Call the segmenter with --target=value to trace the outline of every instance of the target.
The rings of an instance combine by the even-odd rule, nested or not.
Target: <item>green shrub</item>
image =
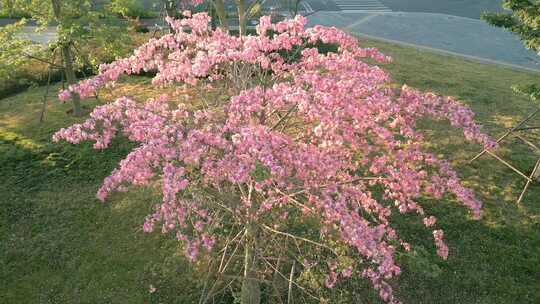
[[[155,12],[149,11],[144,7],[140,1],[134,0],[112,0],[108,8],[114,13],[125,18],[154,18],[158,15]]]

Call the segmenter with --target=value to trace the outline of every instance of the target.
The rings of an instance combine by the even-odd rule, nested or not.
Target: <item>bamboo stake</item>
[[[291,269],[289,278],[288,293],[287,304],[291,304],[292,302],[292,285],[294,273],[295,267],[295,262],[297,261],[293,261],[293,263]]]
[[[519,129],[527,122],[530,120],[540,112],[540,108],[539,108],[518,124],[501,136],[496,142],[499,143],[514,132]],[[469,165],[471,163],[488,152],[488,149],[484,149],[483,151],[478,154],[472,159],[469,161]]]
[[[521,193],[519,198],[517,202],[517,204],[520,204],[524,197],[527,191],[530,184],[533,180],[532,179],[536,174],[540,166],[540,158],[539,158],[533,170],[530,175],[530,177],[527,182]]]
[[[527,180],[529,181],[533,181],[523,173],[506,161],[490,151],[485,151],[489,154],[507,166]]]

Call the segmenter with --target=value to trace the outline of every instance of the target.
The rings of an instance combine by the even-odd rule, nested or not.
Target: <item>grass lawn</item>
[[[94,196],[102,181],[130,149],[130,143],[119,139],[106,151],[93,151],[90,143],[77,146],[51,143],[51,135],[57,130],[79,120],[64,114],[69,107],[50,99],[44,125],[38,122],[44,88],[33,88],[24,93],[0,100],[0,303],[196,303],[199,286],[190,277],[197,276],[197,270],[184,261],[178,243],[157,233],[145,234],[141,228],[144,218],[158,199],[149,189],[135,189],[129,193],[113,195],[107,204],[98,203]],[[426,122],[422,127],[429,136],[431,149],[452,161],[468,186],[472,187],[485,203],[484,220],[478,221],[470,220],[465,209],[452,200],[426,202],[427,210],[438,217],[450,248],[449,261],[442,261],[437,257],[429,233],[417,218],[396,215],[402,236],[416,245],[423,259],[403,259],[404,273],[395,283],[398,296],[406,303],[540,303],[540,188],[538,184],[532,187],[524,202],[519,206],[514,203],[524,183],[513,172],[489,158],[484,158],[470,167],[467,162],[480,147],[462,141],[460,136],[445,123]],[[538,80],[540,76],[376,42],[364,42],[370,46],[376,46],[395,58],[395,63],[386,66],[398,85],[405,82],[411,86],[457,97],[471,106],[488,132],[496,136],[535,108],[526,98],[515,96],[509,88],[511,84]],[[535,156],[522,146],[503,145],[499,152],[523,169],[532,169]],[[114,95],[152,96],[148,78],[137,77],[122,86]],[[377,296],[367,287],[356,303],[377,303]],[[89,100],[85,105],[92,108],[97,101]],[[102,98],[109,100],[114,97],[106,92]],[[156,287],[155,292],[150,292],[150,286]]]

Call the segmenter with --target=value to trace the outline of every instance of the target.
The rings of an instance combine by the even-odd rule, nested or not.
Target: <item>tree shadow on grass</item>
[[[424,200],[423,205],[427,213],[438,217],[437,226],[445,230],[445,238],[450,248],[449,261],[443,261],[435,255],[436,249],[432,241],[431,232],[424,227],[419,217],[415,216],[395,214],[395,220],[404,239],[427,250],[427,255],[420,256],[423,268],[416,267],[419,261],[415,258],[403,258],[404,272],[396,283],[398,287],[398,293],[405,303],[538,303],[540,299],[540,291],[536,287],[540,282],[538,277],[540,258],[537,253],[540,246],[540,183],[532,184],[523,202],[518,206],[516,202],[525,183],[521,177],[491,157],[485,155],[471,165],[467,162],[480,151],[482,147],[466,142],[458,132],[443,124],[422,123],[422,128],[426,131],[429,144],[428,149],[440,157],[449,159],[467,187],[473,189],[477,196],[484,203],[483,218],[479,221],[473,220],[466,209],[451,197],[441,200]],[[497,154],[513,163],[519,168],[527,172],[531,171],[538,157],[528,147],[510,142],[504,144],[497,150]]]

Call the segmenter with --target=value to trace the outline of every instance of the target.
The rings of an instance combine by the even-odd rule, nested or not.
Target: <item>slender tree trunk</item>
[[[165,9],[165,14],[166,14],[163,19],[162,22],[167,25],[170,34],[171,33],[173,32],[171,25],[166,22],[166,17],[178,18],[176,2],[173,0],[162,0],[164,11]]]
[[[64,64],[64,69],[68,86],[72,85],[77,83],[77,78],[73,66],[73,59],[70,47],[66,45],[61,47],[61,51]],[[74,93],[73,95],[72,93],[73,113],[74,116],[82,116],[82,111],[80,103],[80,99],[79,95]]]
[[[252,227],[248,226],[246,230],[246,235],[244,263],[244,276],[242,284],[241,295],[241,304],[260,304],[261,298],[261,294],[259,282],[254,278],[255,274],[254,252],[255,240],[255,236]]]
[[[246,9],[246,5],[245,0],[238,0],[236,1],[237,5],[238,16],[239,26],[239,30],[240,36],[244,36],[246,35],[247,23],[246,16],[247,14]]]
[[[177,6],[175,1],[171,0],[164,0],[164,4],[167,16],[174,18],[177,18]]]
[[[299,5],[301,0],[296,0],[295,6],[293,14],[293,17],[296,17],[298,15]]]
[[[211,18],[211,29],[214,30],[215,30],[217,26],[216,27],[217,22],[215,4],[214,6],[214,1],[210,1],[208,5],[207,6],[207,10]]]
[[[63,63],[63,67],[68,85],[72,85],[77,83],[77,78],[74,70],[73,63],[73,56],[68,42],[64,41],[61,41],[61,55]],[[73,106],[73,116],[81,116],[82,112],[80,102],[80,98],[78,94],[73,94],[72,98]],[[56,21],[60,24],[61,22],[61,0],[51,0],[52,6]]]
[[[3,9],[6,9],[9,18],[12,18],[14,14],[13,2],[14,1],[11,0],[7,1],[6,7]]]
[[[224,31],[228,32],[229,28],[227,17],[227,13],[225,9],[225,7],[224,0],[214,0],[213,3],[214,7],[220,23],[220,26]]]

